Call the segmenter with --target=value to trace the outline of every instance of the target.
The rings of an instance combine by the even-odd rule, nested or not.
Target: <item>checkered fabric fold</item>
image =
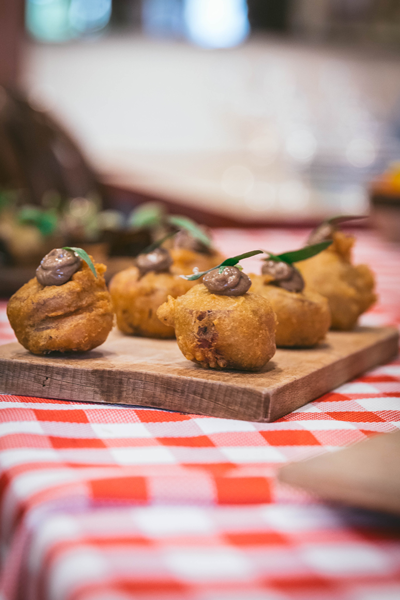
[[[400,529],[394,520],[316,504],[312,497],[276,483],[275,470],[286,462],[334,450],[376,434],[396,430],[400,423],[400,361],[395,361],[346,384],[276,422],[263,424],[179,414],[155,410],[0,395],[0,537],[3,561],[1,587],[3,600],[38,600],[183,599],[192,600],[317,598],[354,600],[393,599],[400,596],[400,544],[395,539]],[[400,323],[400,287],[396,279],[400,251],[375,239],[370,233],[363,233],[357,246],[357,259],[375,266],[381,302],[362,319],[367,324]],[[305,232],[226,232],[219,232],[220,245],[228,255],[260,246],[278,251],[298,247]],[[5,317],[5,303],[0,309],[0,338],[3,343],[15,339]]]

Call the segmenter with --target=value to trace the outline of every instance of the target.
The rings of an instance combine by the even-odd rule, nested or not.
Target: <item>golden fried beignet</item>
[[[213,251],[209,254],[201,253],[185,248],[172,248],[170,251],[173,262],[171,269],[173,273],[187,275],[191,275],[196,267],[200,271],[206,271],[220,264],[225,259],[218,251]]]
[[[277,347],[312,347],[324,338],[330,326],[331,318],[327,299],[315,292],[307,290],[299,292],[292,292],[277,286],[269,284],[270,276],[263,276],[251,275],[253,292],[261,295],[269,300],[277,317],[276,342]]]
[[[262,368],[275,354],[275,315],[268,300],[256,294],[248,293],[237,296],[229,296],[213,294],[203,284],[199,284],[183,296],[175,299],[171,297],[156,311],[159,317],[167,326],[174,327],[179,348],[187,359],[197,363],[206,368],[256,371]]]
[[[186,293],[194,284],[168,272],[157,273],[150,270],[140,278],[140,270],[134,266],[120,272],[113,277],[110,283],[110,291],[119,329],[126,334],[154,338],[175,338],[174,328],[166,325],[158,319],[156,312],[160,305],[167,301],[168,296],[177,297]]]
[[[355,240],[353,236],[348,236],[338,231],[333,233],[333,244],[321,253],[307,260],[297,263],[297,267],[304,277],[307,289],[317,292],[328,299],[332,319],[331,328],[341,330],[350,330],[356,325],[358,317],[375,303],[377,298],[374,292],[375,283],[373,274],[367,265],[351,265],[351,250]]]
[[[66,283],[53,285],[42,285],[36,277],[32,279],[15,293],[8,303],[7,312],[9,320],[19,342],[28,350],[34,354],[46,354],[54,351],[63,352],[75,351],[80,352],[91,350],[105,341],[113,325],[113,314],[110,295],[106,287],[104,276],[107,267],[102,264],[95,264],[97,279],[93,274],[87,264],[83,261],[80,267]]]
[[[174,238],[170,249],[170,253],[173,261],[172,272],[178,274],[191,275],[196,267],[200,272],[207,271],[220,264],[225,258],[211,245],[211,232],[207,227],[199,226],[200,229],[210,241],[208,245],[185,230],[183,229],[178,232]]]

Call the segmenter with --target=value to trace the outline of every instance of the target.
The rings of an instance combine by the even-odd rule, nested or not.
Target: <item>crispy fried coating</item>
[[[133,266],[120,272],[114,276],[110,283],[110,291],[119,329],[126,334],[154,338],[175,338],[174,328],[166,325],[158,319],[156,312],[160,305],[166,301],[168,296],[177,297],[186,293],[197,282],[189,282],[168,272],[162,273],[147,272],[142,278],[137,267]]]
[[[275,316],[269,301],[265,298],[256,294],[248,293],[237,297],[216,295],[209,292],[203,284],[199,284],[183,296],[176,299],[169,297],[167,302],[156,311],[160,319],[167,325],[175,328],[178,346],[186,358],[206,368],[254,371],[260,370],[275,354]]]
[[[335,232],[333,244],[321,253],[296,265],[303,275],[307,289],[317,292],[328,299],[332,319],[331,328],[339,330],[350,330],[356,325],[358,317],[375,303],[377,297],[374,291],[375,283],[373,274],[367,265],[354,266],[351,262],[351,250],[355,240],[353,236],[348,236],[340,232]]]
[[[105,341],[113,325],[113,313],[110,295],[107,290],[104,278],[106,266],[102,264],[94,264],[98,277],[95,277],[86,263],[82,260],[82,266],[67,283],[60,285],[43,286],[34,277],[10,298],[7,309],[8,318],[19,342],[28,350],[34,354],[46,354],[54,351],[63,352],[81,352],[93,349]]]
[[[250,275],[252,282],[252,291],[263,296],[269,300],[277,317],[276,342],[277,347],[312,347],[324,338],[330,326],[331,316],[327,299],[315,292],[307,290],[297,293],[272,285],[267,285],[272,277],[266,276]]]
[[[194,268],[198,268],[199,271],[206,271],[220,264],[225,258],[223,255],[216,251],[209,254],[205,254],[184,248],[171,248],[170,251],[173,261],[172,272],[178,274],[189,275],[193,273]]]

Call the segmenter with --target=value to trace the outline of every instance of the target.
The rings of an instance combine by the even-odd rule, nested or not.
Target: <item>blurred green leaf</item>
[[[149,203],[151,202],[141,205],[132,211],[128,219],[128,224],[130,227],[143,228],[151,228],[162,225],[164,219],[165,213],[163,206],[158,203]]]
[[[165,219],[168,223],[173,225],[179,229],[184,229],[196,239],[203,243],[207,248],[211,247],[212,243],[210,238],[204,232],[199,225],[192,220],[184,216],[174,215],[176,216],[169,216]]]
[[[143,250],[140,254],[147,254],[151,252],[162,245],[166,240],[176,235],[177,231],[173,231],[175,232],[170,232],[158,240],[157,240]]]
[[[43,236],[47,236],[52,234],[56,230],[58,222],[58,217],[56,211],[53,209],[45,210],[32,206],[26,206],[21,208],[18,214],[18,221],[23,224],[31,224],[37,227]]]
[[[1,211],[5,208],[11,204],[11,200],[9,194],[6,193],[8,192],[0,192],[0,211]]]

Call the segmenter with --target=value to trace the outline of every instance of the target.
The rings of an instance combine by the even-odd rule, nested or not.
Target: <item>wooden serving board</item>
[[[27,352],[17,342],[0,347],[0,392],[58,399],[144,406],[219,417],[264,422],[272,421],[289,413],[370,368],[395,356],[398,350],[398,332],[392,328],[375,328],[361,327],[351,332],[329,332],[325,342],[313,349],[279,350],[262,371],[255,373],[205,370],[186,360],[179,350],[175,340],[156,340],[124,336],[114,330],[104,345],[88,353],[79,355],[35,356]]]

